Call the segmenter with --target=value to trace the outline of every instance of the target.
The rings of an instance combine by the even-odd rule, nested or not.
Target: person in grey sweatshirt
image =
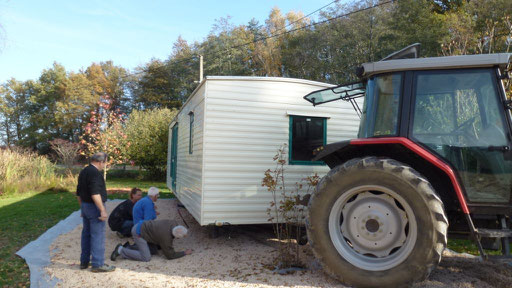
[[[164,255],[168,259],[176,259],[192,253],[191,248],[180,252],[176,252],[173,247],[173,240],[176,238],[182,238],[187,235],[188,231],[184,226],[177,225],[175,221],[166,219],[154,220],[147,221],[134,225],[131,232],[137,248],[136,250],[131,247],[123,247],[123,245],[119,243],[115,248],[111,255],[111,260],[114,261],[119,257],[132,260],[147,262],[151,260],[151,255],[148,243],[153,243],[159,245]],[[140,225],[140,235],[137,231],[137,226]]]

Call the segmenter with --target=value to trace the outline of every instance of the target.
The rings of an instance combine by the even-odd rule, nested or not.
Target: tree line
[[[322,10],[315,21],[300,12],[290,12],[284,15],[278,7],[272,9],[264,23],[252,20],[246,24],[236,25],[232,24],[229,17],[218,19],[204,41],[189,43],[180,37],[175,42],[168,58],[163,60],[155,59],[131,71],[108,61],[92,64],[82,71],[68,71],[59,62],[43,71],[38,79],[23,81],[11,79],[0,85],[0,140],[7,146],[25,146],[47,154],[51,140],[60,139],[78,143],[92,117],[102,112],[101,103],[108,97],[110,111],[117,111],[127,119],[132,112],[156,109],[179,109],[189,95],[198,84],[199,54],[204,56],[204,75],[226,75],[291,77],[337,84],[355,80],[355,68],[362,63],[378,60],[393,52],[415,42],[421,43],[421,56],[434,56],[510,52],[512,44],[512,0],[401,0],[395,1],[365,0],[347,3],[336,2]]]

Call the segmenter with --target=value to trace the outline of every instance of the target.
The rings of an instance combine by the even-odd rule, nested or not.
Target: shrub
[[[30,191],[37,192],[41,192],[49,189],[62,190],[77,184],[74,176],[70,174],[57,176],[56,170],[56,166],[44,156],[40,156],[33,152],[27,151],[14,151],[6,149],[7,150],[0,150],[0,195],[7,194],[16,194]]]
[[[302,267],[303,265],[300,261],[300,251],[298,245],[300,240],[305,219],[305,212],[311,193],[318,182],[319,176],[316,174],[303,178],[300,182],[295,183],[294,189],[287,189],[285,183],[286,143],[278,149],[273,159],[277,165],[273,170],[269,169],[265,171],[262,181],[262,185],[272,194],[272,200],[270,206],[267,210],[269,217],[268,221],[273,224],[274,232],[279,242],[277,261],[278,263],[276,268],[284,273],[290,273],[295,270],[286,270],[292,267]]]
[[[165,179],[165,175],[167,159],[168,131],[168,126],[173,118],[177,114],[177,110],[161,109],[154,109],[150,110],[142,111],[133,110],[126,123],[125,132],[127,136],[126,141],[131,144],[125,146],[126,154],[130,160],[134,161],[136,165],[138,165],[147,170],[148,176],[153,179],[158,180]]]
[[[55,139],[49,142],[52,149],[56,154],[56,158],[70,171],[78,155],[80,149],[80,145],[78,143],[74,143],[61,139]]]

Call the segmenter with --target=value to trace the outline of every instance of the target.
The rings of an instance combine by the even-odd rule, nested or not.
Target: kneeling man
[[[176,238],[178,239],[186,236],[188,231],[185,227],[177,225],[175,221],[164,219],[162,220],[152,220],[139,223],[134,225],[131,232],[137,248],[137,250],[127,248],[120,244],[117,245],[111,255],[111,260],[116,261],[117,257],[121,256],[122,258],[147,262],[151,260],[151,255],[148,242],[156,244],[160,246],[163,253],[167,259],[176,259],[192,253],[192,249],[187,249],[186,251],[176,252],[173,247],[173,239]]]

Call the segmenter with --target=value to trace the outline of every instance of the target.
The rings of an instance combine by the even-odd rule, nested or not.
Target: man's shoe
[[[89,263],[80,263],[80,269],[83,270],[88,268],[89,267]]]
[[[97,267],[93,267],[91,268],[91,272],[97,272],[95,273],[106,272],[111,272],[115,270],[115,266],[104,264],[103,266]]]
[[[110,259],[113,261],[116,261],[117,258],[120,254],[119,250],[121,246],[122,248],[123,246],[123,245],[119,243],[120,244],[117,244],[114,250],[111,255]]]

